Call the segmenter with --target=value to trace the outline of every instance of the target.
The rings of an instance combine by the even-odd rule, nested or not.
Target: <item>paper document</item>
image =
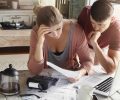
[[[58,66],[52,63],[47,61],[47,65],[59,72],[65,76],[68,77],[74,78],[79,76],[80,72],[78,71],[72,71],[61,68]]]

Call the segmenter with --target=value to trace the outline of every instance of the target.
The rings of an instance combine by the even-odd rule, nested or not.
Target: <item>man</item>
[[[84,30],[88,41],[89,47],[93,49],[95,53],[95,57],[103,67],[107,73],[111,73],[115,70],[117,65],[120,58],[120,20],[112,16],[113,14],[114,9],[112,5],[109,1],[105,0],[96,0],[90,8],[90,6],[84,7],[81,13],[78,18],[78,23],[82,26]],[[107,55],[105,55],[102,49],[103,48],[109,46]]]

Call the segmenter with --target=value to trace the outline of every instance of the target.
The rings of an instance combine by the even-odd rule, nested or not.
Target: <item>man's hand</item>
[[[92,32],[90,38],[90,46],[91,44],[94,48],[94,46],[97,42],[97,41],[101,35],[101,33],[97,31],[98,32]]]

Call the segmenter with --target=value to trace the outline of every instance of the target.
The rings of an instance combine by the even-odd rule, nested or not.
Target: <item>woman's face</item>
[[[61,35],[62,34],[63,22],[60,23],[54,26],[50,27],[49,27],[51,31],[51,32],[48,33],[48,36],[51,37],[58,39],[59,39],[59,38]]]
[[[100,22],[95,21],[90,14],[90,19],[92,26],[94,30],[94,31],[98,31],[102,33],[103,32],[108,28],[111,22],[111,17],[109,18],[104,21]]]

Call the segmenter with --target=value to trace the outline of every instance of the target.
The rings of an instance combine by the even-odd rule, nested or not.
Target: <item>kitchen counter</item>
[[[30,42],[29,44],[30,40],[31,29],[25,29],[21,30],[23,29],[19,30],[4,30],[0,29],[0,47],[6,47],[21,46],[29,46]]]
[[[59,80],[56,85],[51,87],[47,90],[42,92],[38,90],[34,89],[28,89],[26,83],[27,78],[31,76],[32,76],[29,72],[28,70],[21,70],[19,73],[19,77],[20,81],[19,79],[20,89],[20,94],[11,96],[6,96],[2,94],[0,94],[0,100],[78,100],[76,97],[79,95],[77,91],[76,93],[77,88],[74,87],[80,85],[78,86],[84,85],[81,83],[85,82],[85,80],[89,78],[85,77],[81,78],[81,80],[74,84],[75,83],[71,84],[73,83],[70,84],[66,79],[67,78],[61,75],[63,74],[61,74],[56,71],[52,69],[44,69],[41,74],[41,75],[54,77],[59,78]],[[120,94],[116,92],[113,95],[107,98],[108,97],[104,97],[100,95],[97,95],[98,99],[99,100],[119,100],[120,96]],[[33,94],[34,95],[29,95],[29,94]],[[82,100],[80,98],[79,98],[79,100]],[[40,98],[37,97],[39,96]],[[99,72],[98,73],[99,75]],[[22,95],[24,96],[21,96]],[[38,96],[35,96],[36,95]]]
[[[76,100],[76,89],[71,86],[68,85],[70,85],[62,75],[56,71],[52,69],[44,69],[41,74],[42,75],[47,76],[51,75],[49,76],[58,78],[59,76],[59,80],[56,85],[49,88],[49,89],[42,92],[39,91],[41,90],[35,89],[31,89],[27,88],[26,81],[28,77],[33,76],[28,72],[30,71],[24,70],[25,71],[20,71],[19,76],[20,92],[18,95],[8,96],[6,96],[2,94],[0,94],[0,100]],[[33,94],[34,95],[29,95],[29,94]],[[36,94],[37,96],[37,97],[35,96]],[[28,97],[27,95],[28,93]],[[38,98],[39,97],[41,98]]]

